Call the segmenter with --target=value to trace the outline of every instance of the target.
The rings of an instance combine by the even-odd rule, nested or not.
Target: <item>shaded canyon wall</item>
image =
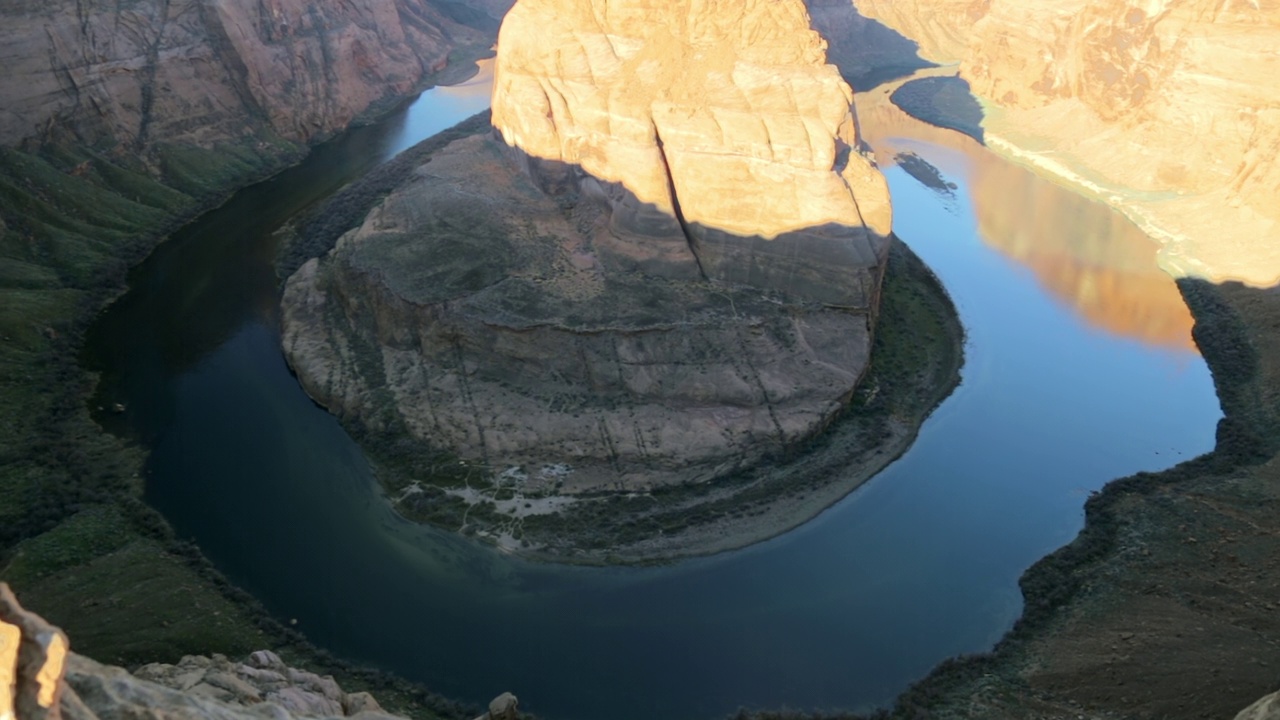
[[[55,136],[71,135],[76,143],[135,154],[159,143],[185,143],[204,147],[268,130],[289,141],[304,142],[339,131],[376,101],[413,91],[429,73],[443,68],[452,50],[469,45],[487,46],[506,3],[498,1],[475,4],[406,0],[305,3],[298,0],[153,0],[125,3],[53,1],[5,3],[0,14],[0,146],[37,146]]]
[[[437,154],[320,259],[303,266],[289,281],[284,298],[285,352],[309,393],[335,412],[377,430],[402,426],[414,437],[518,481],[522,492],[543,493],[638,489],[716,478],[793,447],[822,428],[848,401],[867,366],[891,223],[888,188],[873,161],[860,152],[851,90],[831,64],[800,0],[727,4],[641,0],[520,0],[503,21],[496,64],[492,136],[463,139]]]

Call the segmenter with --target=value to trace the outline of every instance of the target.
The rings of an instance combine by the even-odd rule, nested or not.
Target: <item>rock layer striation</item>
[[[672,3],[649,0],[522,0],[504,20],[495,75],[493,124],[507,144],[533,159],[530,171],[545,187],[567,183],[613,198],[611,228],[622,254],[648,257],[655,240],[686,237],[687,249],[677,243],[647,268],[669,274],[691,270],[689,252],[706,278],[778,290],[834,304],[868,308],[875,285],[868,272],[879,265],[892,220],[884,178],[859,154],[851,91],[835,67],[826,63],[826,44],[812,29],[803,3]]]
[[[115,143],[132,152],[161,143],[185,143],[206,147],[268,129],[284,139],[304,142],[342,129],[373,103],[414,90],[428,73],[443,68],[451,50],[472,43],[486,43],[485,20],[494,25],[505,9],[503,2],[464,3],[411,0],[306,3],[299,0],[153,0],[113,3],[60,0],[47,3],[6,3],[0,14],[0,146],[46,142],[54,132],[70,133],[78,142],[100,148]]]
[[[1280,279],[1280,147],[1280,2],[1223,3],[1212,0],[1063,0],[1029,3],[1006,0],[857,0],[858,8],[920,42],[923,55],[942,62],[960,62],[960,73],[989,105],[984,127],[989,145],[1069,180],[1121,208],[1165,246],[1161,264],[1173,273],[1272,285]]]
[[[546,496],[643,489],[716,478],[793,448],[825,426],[846,405],[867,364],[891,221],[887,186],[860,149],[851,91],[827,62],[801,2],[657,3],[644,0],[522,0],[504,20],[495,75],[493,137],[468,137],[436,155],[342,239],[328,256],[306,264],[289,280],[284,297],[284,350],[309,393],[332,410],[375,431],[399,429],[543,500],[506,508],[514,514],[556,511]],[[442,488],[426,476],[405,491],[478,501],[474,487]]]

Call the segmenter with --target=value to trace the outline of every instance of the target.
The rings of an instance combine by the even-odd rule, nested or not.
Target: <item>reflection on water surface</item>
[[[860,124],[882,167],[893,166],[897,153],[913,151],[924,142],[953,152],[931,155],[948,175],[966,180],[983,242],[1032,271],[1045,289],[1070,307],[1095,328],[1151,345],[1195,353],[1191,335],[1192,318],[1173,280],[1156,266],[1157,244],[1128,219],[1099,202],[1084,197],[1004,159],[962,134],[935,128],[906,115],[889,102],[885,90],[859,96]]]

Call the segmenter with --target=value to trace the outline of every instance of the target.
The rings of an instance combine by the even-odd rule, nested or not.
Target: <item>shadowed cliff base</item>
[[[533,176],[521,170],[530,160],[480,135],[434,156],[321,260],[306,263],[289,281],[285,302],[285,351],[309,393],[340,416],[374,458],[394,506],[408,517],[483,535],[509,549],[582,562],[632,562],[722,550],[767,538],[802,522],[839,498],[904,450],[920,421],[957,381],[960,335],[953,309],[927,271],[895,250],[896,277],[887,284],[894,311],[882,365],[859,396],[853,395],[867,362],[882,260],[839,259],[849,248],[831,228],[757,243],[791,248],[776,255],[704,252],[714,281],[703,280],[679,223],[615,185],[602,184],[569,166],[541,163]],[[802,453],[832,419],[858,415],[829,434],[832,453]],[[816,274],[804,253],[808,243],[823,266]],[[357,185],[349,196],[375,199]],[[840,307],[814,301],[839,297]],[[822,288],[846,285],[837,296]]]
[[[893,708],[868,715],[744,711],[735,717],[768,720],[787,718],[1121,718],[1144,717],[1229,718],[1278,686],[1275,669],[1280,663],[1280,560],[1280,484],[1280,337],[1273,329],[1280,320],[1280,288],[1260,290],[1233,283],[1217,286],[1196,279],[1178,282],[1196,320],[1195,339],[1212,371],[1225,416],[1219,423],[1215,451],[1159,473],[1142,473],[1112,482],[1086,502],[1086,527],[1073,542],[1032,566],[1019,582],[1025,599],[1025,614],[991,653],[947,661],[897,699]]]

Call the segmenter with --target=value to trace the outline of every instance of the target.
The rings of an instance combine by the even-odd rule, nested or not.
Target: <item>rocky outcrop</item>
[[[71,133],[79,143],[100,148],[116,144],[130,153],[162,143],[182,143],[208,147],[219,141],[268,132],[291,141],[307,141],[339,130],[376,101],[413,91],[427,74],[443,67],[451,50],[474,43],[487,45],[490,34],[455,21],[448,10],[467,4],[429,0],[302,2],[298,0],[150,0],[128,3],[92,3],[58,0],[47,3],[7,3],[0,13],[0,146],[12,147],[24,142],[39,144],[55,133]],[[504,2],[489,0],[473,12],[502,14]]]
[[[1164,245],[1161,264],[1173,273],[1270,285],[1280,281],[1280,169],[1280,60],[1273,51],[1280,42],[1280,7],[1273,3],[1224,3],[1207,0],[1061,0],[1033,3],[1010,0],[914,0],[910,2],[858,0],[857,7],[922,43],[922,53],[934,60],[961,62],[960,73],[989,105],[984,127],[989,145],[1058,176],[1119,207]]]
[[[916,44],[883,24],[863,16],[849,0],[805,0],[812,26],[827,42],[827,61],[839,68],[841,74],[857,93],[865,92],[888,80],[909,75],[914,71],[934,65],[918,56]]]
[[[1263,697],[1235,716],[1234,720],[1280,720],[1280,691]]]
[[[360,720],[403,720],[385,712],[368,692],[345,693],[332,676],[321,676],[286,665],[274,652],[263,650],[252,653],[246,662],[234,662],[219,654],[212,657],[186,656],[176,665],[154,663],[140,668],[132,674],[120,668],[107,666],[70,652],[66,636],[37,615],[22,608],[6,584],[0,582],[0,720],[250,720],[308,718],[356,718]],[[517,698],[509,692],[493,699],[484,718],[492,720],[519,720]]]
[[[468,461],[520,480],[522,492],[632,490],[677,482],[706,480],[758,461],[766,452],[780,452],[814,432],[843,405],[869,361],[871,315],[797,300],[756,288],[630,272],[594,241],[608,234],[609,214],[593,201],[546,195],[512,165],[502,143],[475,136],[437,154],[322,260],[311,260],[289,279],[284,298],[284,350],[308,393],[341,415],[381,432],[403,423],[409,433]]]
[[[322,259],[310,262],[289,280],[284,297],[284,350],[308,392],[331,409],[376,431],[395,427],[540,497],[707,481],[793,447],[819,430],[845,405],[867,365],[890,222],[887,186],[859,148],[850,90],[828,64],[799,1],[670,6],[637,0],[522,0],[504,22],[497,65],[493,115],[497,138],[472,137],[436,155]],[[471,497],[476,488],[441,488],[428,476],[408,491]]]
[[[69,650],[69,645],[65,634],[39,617],[24,610],[5,583],[0,583],[0,718],[7,720],[15,717],[21,720],[56,720],[59,716],[59,708],[63,693],[61,681]]]
[[[615,250],[647,271],[673,276],[698,270],[709,279],[778,290],[829,303],[865,309],[872,303],[870,275],[879,264],[891,223],[888,192],[880,173],[859,153],[851,91],[835,67],[826,63],[825,49],[801,2],[718,4],[632,0],[521,0],[504,20],[495,72],[493,124],[507,144],[533,159],[529,169],[544,188],[570,183],[577,189],[609,197]],[[670,245],[656,258],[651,249],[660,242]]]

